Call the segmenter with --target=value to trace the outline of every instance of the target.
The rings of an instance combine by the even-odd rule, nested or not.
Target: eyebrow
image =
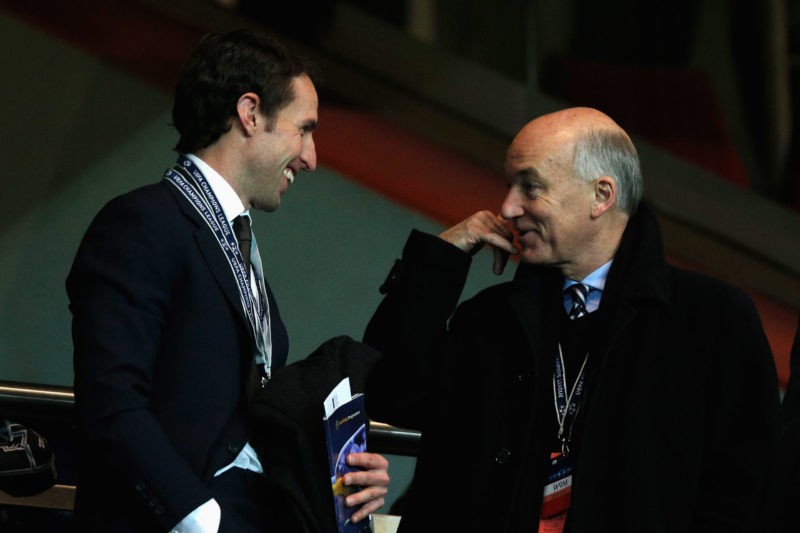
[[[515,172],[511,177],[521,179],[540,179],[541,177],[540,173],[533,167],[526,167]]]

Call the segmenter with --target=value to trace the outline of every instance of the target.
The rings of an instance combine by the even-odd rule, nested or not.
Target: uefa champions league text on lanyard
[[[250,323],[256,342],[256,350],[255,359],[263,387],[271,377],[272,348],[269,305],[260,264],[260,260],[256,253],[253,262],[255,275],[258,289],[257,294],[253,293],[242,256],[228,220],[207,180],[193,162],[185,156],[181,156],[176,166],[166,171],[164,179],[179,190],[201,216],[215,236],[228,262],[237,282],[242,307]]]

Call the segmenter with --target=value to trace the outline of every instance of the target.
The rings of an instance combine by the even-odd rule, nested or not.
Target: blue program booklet
[[[365,519],[357,523],[350,523],[350,517],[357,508],[348,508],[344,501],[347,496],[361,490],[356,486],[344,486],[343,475],[356,469],[346,465],[346,456],[353,452],[366,452],[367,428],[367,420],[364,408],[364,394],[351,395],[349,379],[345,378],[333,390],[324,402],[325,412],[324,423],[331,477],[331,484],[339,533],[366,533],[370,531],[369,520]]]

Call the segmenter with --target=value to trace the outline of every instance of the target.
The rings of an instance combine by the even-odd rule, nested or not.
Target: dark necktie
[[[586,303],[586,298],[590,289],[585,285],[581,283],[576,283],[567,288],[573,303],[568,316],[572,320],[579,318],[587,314]]]
[[[251,264],[250,257],[252,238],[251,224],[248,216],[241,215],[233,220],[233,230],[237,239],[239,248],[246,268],[248,284],[249,286]],[[256,364],[255,357],[249,365],[248,380],[249,384],[247,390],[248,399],[252,399],[253,393],[264,386],[259,386],[260,381],[260,375]]]
[[[247,274],[247,279],[250,280],[250,268],[251,270],[250,254],[252,238],[251,226],[249,216],[241,215],[233,220],[233,229],[238,242],[239,249],[243,258]]]

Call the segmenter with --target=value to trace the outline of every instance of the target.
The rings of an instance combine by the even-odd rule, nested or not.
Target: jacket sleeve
[[[163,230],[146,215],[148,211],[134,202],[117,199],[104,208],[90,226],[79,249],[66,283],[73,320],[75,387],[79,431],[90,454],[92,467],[107,478],[116,480],[123,493],[141,501],[143,513],[148,512],[165,529],[173,526],[212,496],[182,457],[178,455],[150,409],[150,392],[169,304],[170,291],[175,282],[177,268],[164,241]]]
[[[447,348],[447,322],[457,304],[465,283],[471,261],[470,256],[438,237],[413,230],[405,246],[401,259],[397,261],[381,289],[386,295],[367,326],[363,341],[380,351],[382,356],[371,372],[367,384],[368,410],[371,418],[403,427],[421,428],[422,415],[435,384],[436,368],[442,364]]]

